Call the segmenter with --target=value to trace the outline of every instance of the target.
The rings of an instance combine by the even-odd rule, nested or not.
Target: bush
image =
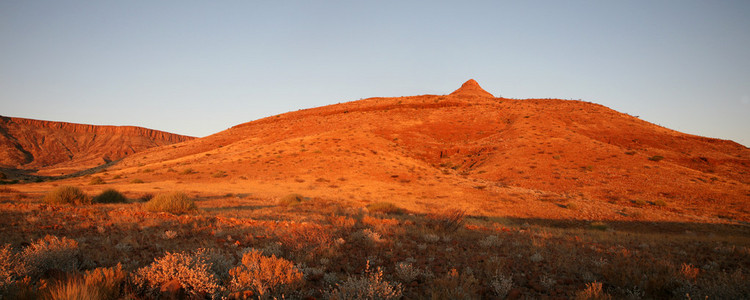
[[[46,194],[43,200],[45,203],[52,204],[75,204],[73,205],[91,204],[91,199],[79,188],[71,186],[61,186]]]
[[[134,275],[134,283],[139,286],[155,291],[166,283],[175,281],[179,284],[180,288],[193,295],[214,294],[220,291],[219,281],[215,273],[211,271],[212,266],[205,249],[199,249],[192,253],[183,252],[177,253],[168,253],[164,256],[155,260],[152,264],[137,270]]]
[[[377,213],[392,214],[399,214],[403,213],[403,210],[394,204],[389,202],[378,202],[367,205],[367,208],[369,212]]]
[[[19,263],[17,255],[13,252],[9,244],[6,244],[2,247],[0,247],[0,291],[4,290],[4,288],[14,282],[18,274],[17,274]]]
[[[197,207],[194,201],[189,198],[185,193],[179,192],[171,192],[173,193],[160,194],[150,200],[144,204],[144,208],[149,211],[156,212],[167,212],[175,214],[182,214],[196,211]]]
[[[179,173],[182,175],[187,175],[195,173],[195,172],[192,168],[188,168],[183,170]]]
[[[118,174],[116,175],[111,178],[115,180],[117,179],[121,179],[122,177],[122,175]]]
[[[664,159],[664,157],[659,155],[654,155],[656,156],[649,157],[648,160],[656,162],[658,162]]]
[[[108,189],[91,199],[95,203],[127,203],[127,198],[115,189]]]
[[[440,231],[452,232],[455,231],[463,226],[465,215],[465,211],[457,209],[451,209],[444,212],[436,214],[430,214],[427,216],[428,220],[428,225],[434,229]]]
[[[105,184],[105,182],[101,177],[97,176],[93,177],[92,177],[89,182],[89,185],[94,185]]]
[[[220,178],[225,177],[227,176],[226,172],[222,171],[218,171],[214,173],[213,172],[212,177],[216,178]]]
[[[278,201],[278,205],[283,206],[293,206],[303,203],[301,202],[306,198],[299,194],[290,194],[283,197]]]
[[[122,286],[126,279],[126,273],[122,271],[122,267],[119,263],[115,268],[98,268],[94,270],[85,272],[83,278],[75,277],[51,287],[48,293],[48,299],[118,299],[121,294]]]
[[[137,179],[133,179],[129,182],[135,184],[139,184],[144,183],[144,181],[140,179],[139,179],[135,178]]]
[[[243,292],[250,291],[260,296],[260,298],[267,298],[271,296],[282,296],[292,291],[300,286],[303,281],[303,274],[296,268],[292,262],[282,258],[278,258],[274,255],[269,256],[263,256],[261,251],[253,249],[243,255],[241,265],[229,271],[231,278],[232,291]]]
[[[65,237],[60,238],[50,235],[48,235],[35,242],[25,248],[21,254],[22,261],[22,275],[28,276],[32,278],[39,278],[50,270],[56,270],[66,272],[73,272],[77,270],[79,264],[78,257],[79,253],[78,244],[75,240],[69,239]]]
[[[383,280],[383,271],[379,268],[372,272],[370,269],[368,260],[364,274],[356,277],[350,277],[344,282],[337,285],[336,289],[331,292],[328,296],[329,299],[399,299],[402,295],[402,285],[396,284]]]

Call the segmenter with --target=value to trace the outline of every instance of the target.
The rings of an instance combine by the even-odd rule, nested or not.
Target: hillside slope
[[[643,218],[677,220],[692,218],[702,221],[725,219],[748,220],[750,191],[750,149],[733,142],[690,135],[661,127],[593,103],[552,99],[517,100],[493,97],[472,80],[451,94],[368,99],[287,113],[239,125],[219,133],[170,147],[147,150],[124,160],[113,169],[154,183],[134,188],[152,188],[160,184],[206,192],[249,192],[272,196],[292,192],[365,204],[378,201],[390,201],[415,211],[427,211],[438,208],[459,207],[476,214],[593,219]],[[147,174],[137,173],[143,169],[158,170]]]
[[[149,148],[186,141],[193,138],[134,126],[102,126],[38,120],[0,116],[0,167],[9,169],[38,170],[39,175],[57,175],[66,174],[87,169],[120,159],[126,156]]]

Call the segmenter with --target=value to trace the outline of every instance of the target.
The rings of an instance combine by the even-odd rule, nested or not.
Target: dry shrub
[[[91,204],[91,199],[79,188],[71,186],[60,186],[45,195],[43,202],[50,204],[72,204],[74,205]]]
[[[89,182],[89,185],[98,185],[107,183],[101,178],[102,177],[97,176],[93,177],[92,177]]]
[[[283,206],[295,206],[301,204],[305,199],[305,197],[299,194],[289,194],[279,199],[278,204],[278,205]]]
[[[453,232],[462,227],[464,222],[464,219],[466,215],[465,211],[458,209],[452,209],[439,213],[431,214],[427,215],[427,221],[428,226],[438,231]]]
[[[95,203],[127,203],[127,198],[115,189],[108,189],[91,199]]]
[[[150,200],[144,204],[144,208],[149,211],[156,212],[168,212],[174,214],[180,214],[194,212],[198,209],[195,202],[188,197],[187,194],[180,192],[171,192],[173,193],[160,194]]]
[[[216,275],[212,270],[212,265],[207,250],[201,248],[191,253],[186,252],[174,253],[167,252],[165,256],[157,259],[150,265],[137,270],[134,275],[134,282],[137,286],[144,287],[153,292],[159,289],[162,285],[172,282],[177,282],[182,290],[194,295],[199,295],[214,294],[220,291],[219,281]]]
[[[598,282],[594,282],[586,284],[586,288],[580,291],[576,292],[575,299],[578,300],[608,300],[612,298],[610,295],[603,291],[602,283]]]
[[[455,268],[443,277],[435,280],[431,289],[432,299],[479,299],[477,292],[479,288],[478,280],[473,275],[466,272],[460,274]]]
[[[368,211],[373,213],[394,214],[399,214],[403,212],[403,209],[400,208],[394,204],[389,202],[377,202],[367,205],[367,207]]]
[[[679,272],[682,277],[687,280],[690,281],[695,281],[700,273],[700,269],[691,265],[692,264],[687,264],[683,263],[680,268]]]
[[[100,268],[90,271],[86,271],[83,277],[76,277],[62,282],[50,288],[45,298],[52,299],[116,299],[120,297],[123,285],[127,277],[126,273],[122,271],[122,267],[119,263],[115,268]]]
[[[4,290],[5,287],[13,283],[17,275],[17,268],[19,265],[18,257],[12,250],[10,244],[6,244],[0,248],[0,291]]]
[[[258,295],[262,298],[267,298],[271,296],[282,296],[296,289],[302,285],[303,281],[303,274],[296,268],[292,262],[275,256],[263,256],[260,251],[253,249],[243,255],[241,265],[228,271],[230,273],[232,290],[239,292],[249,291]]]
[[[23,262],[21,275],[29,276],[37,279],[49,271],[54,270],[65,272],[72,272],[78,270],[79,262],[78,258],[79,252],[78,243],[74,240],[64,237],[60,238],[51,235],[47,235],[26,247],[21,254]]]
[[[402,295],[402,285],[396,284],[383,280],[383,272],[379,267],[373,272],[370,268],[368,261],[363,275],[347,278],[347,280],[340,284],[337,284],[337,287],[327,295],[329,299],[399,299]]]

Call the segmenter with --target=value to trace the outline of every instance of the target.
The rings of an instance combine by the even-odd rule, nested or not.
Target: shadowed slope
[[[101,126],[47,121],[0,116],[0,167],[6,168],[31,170],[40,169],[40,174],[49,175],[55,175],[66,174],[90,168],[120,159],[130,154],[149,148],[186,141],[193,138],[160,131],[131,126]]]

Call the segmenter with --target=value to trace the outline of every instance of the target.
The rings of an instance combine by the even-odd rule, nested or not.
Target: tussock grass
[[[188,197],[188,195],[182,192],[170,192],[172,193],[159,194],[144,204],[144,208],[149,211],[156,212],[167,212],[177,214],[191,213],[197,211],[197,207],[194,201]]]
[[[394,214],[400,214],[404,212],[405,211],[394,204],[389,202],[375,202],[377,203],[373,203],[366,206],[369,212],[375,213]]]
[[[91,199],[79,188],[71,186],[61,186],[47,193],[43,199],[44,202],[48,204],[67,204],[80,205],[91,204]]]
[[[127,203],[127,198],[115,189],[108,189],[91,199],[95,203]]]
[[[300,204],[307,199],[303,196],[299,194],[293,193],[295,194],[289,194],[283,197],[278,200],[278,205],[283,206],[295,206]]]

